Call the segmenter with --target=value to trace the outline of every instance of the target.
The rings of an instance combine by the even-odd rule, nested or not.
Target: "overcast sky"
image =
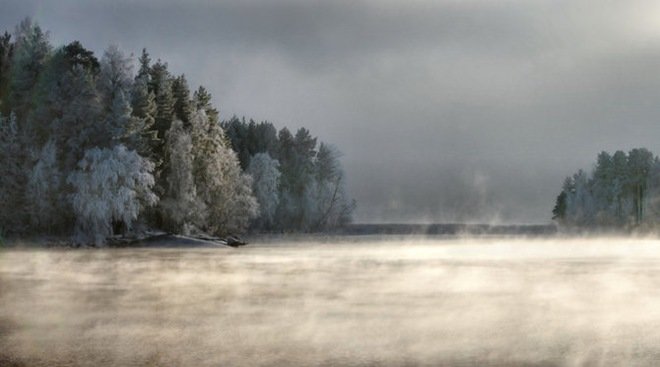
[[[294,129],[303,126],[341,150],[351,193],[358,201],[356,222],[469,221],[541,223],[550,222],[550,212],[564,177],[581,168],[590,169],[598,151],[645,147],[660,154],[660,1],[582,1],[578,0],[334,1],[289,0],[185,1],[155,0],[59,1],[0,0],[0,26],[11,31],[23,17],[30,16],[51,33],[51,41],[57,46],[77,39],[100,55],[111,42],[136,55],[145,46],[154,58],[167,61],[173,74],[185,73],[192,87],[204,84],[212,93],[224,119],[239,114]]]

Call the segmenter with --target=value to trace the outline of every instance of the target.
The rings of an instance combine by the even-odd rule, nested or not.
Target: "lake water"
[[[330,237],[326,238],[262,241],[236,249],[0,250],[0,365],[17,366],[322,366],[555,365],[657,365],[660,360],[660,242],[656,239],[558,239],[464,238]]]

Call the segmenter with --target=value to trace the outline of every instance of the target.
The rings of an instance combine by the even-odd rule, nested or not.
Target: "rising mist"
[[[505,238],[449,239],[419,237],[372,237],[314,240],[269,240],[241,250],[82,250],[0,251],[0,362],[14,366],[181,365],[209,366],[226,365],[279,365],[296,366],[319,365],[365,366],[508,365],[650,365],[657,360],[660,333],[655,326],[660,320],[657,270],[660,266],[660,243],[654,239],[509,239]]]

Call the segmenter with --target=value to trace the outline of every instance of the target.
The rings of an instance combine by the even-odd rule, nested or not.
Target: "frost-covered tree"
[[[350,199],[345,188],[345,177],[339,160],[340,154],[336,149],[326,144],[319,145],[317,150],[317,139],[306,129],[299,129],[294,136],[288,129],[284,128],[277,132],[273,125],[267,122],[256,123],[252,120],[239,119],[235,116],[221,124],[232,147],[237,154],[242,166],[249,170],[250,160],[259,154],[266,153],[278,161],[280,174],[276,213],[272,215],[273,221],[267,228],[275,230],[302,230],[306,231],[323,230],[342,225],[350,221],[355,202]],[[260,219],[253,223],[257,227],[264,225]],[[263,198],[259,198],[260,204],[264,212]],[[258,199],[257,187],[254,186]]]
[[[165,146],[165,152],[168,157],[168,164],[164,177],[166,185],[165,194],[161,201],[160,205],[164,226],[169,230],[187,233],[203,224],[206,217],[206,207],[198,196],[193,173],[193,143],[190,134],[184,130],[183,122],[175,119],[166,135]]]
[[[101,99],[101,103],[104,107],[106,113],[110,112],[118,95],[123,94],[124,99],[131,95],[130,94],[133,82],[132,71],[133,67],[131,58],[125,56],[121,50],[115,45],[110,45],[105,51],[100,63],[100,71],[98,79],[98,89]]]
[[[155,125],[159,139],[164,139],[166,133],[169,129],[174,119],[174,98],[172,90],[172,78],[167,68],[167,64],[159,61],[152,66],[150,75],[149,88],[154,94],[157,108],[157,112],[155,118]]]
[[[149,92],[146,82],[142,79],[138,79],[133,87],[132,67],[131,59],[127,57],[115,46],[110,46],[106,51],[101,62],[101,70],[98,84],[105,116],[104,124],[106,124],[108,129],[116,132],[117,139],[129,148],[137,151],[140,155],[151,159],[155,158],[150,147],[156,138],[156,132],[153,128],[156,107],[153,94]],[[133,110],[133,103],[139,110],[136,114]]]
[[[566,216],[570,222],[580,226],[587,226],[595,224],[595,215],[596,213],[595,202],[590,188],[588,176],[584,171],[580,170],[573,177],[573,191],[568,192]]]
[[[598,156],[596,165],[591,176],[587,175],[584,171],[580,171],[571,178],[567,179],[557,200],[553,213],[553,218],[563,225],[583,227],[618,227],[627,228],[654,223],[657,219],[658,198],[660,182],[658,171],[658,158],[645,148],[632,149],[628,154],[619,150],[612,155],[606,152],[601,152]]]
[[[74,228],[80,241],[99,242],[122,226],[129,227],[143,209],[154,203],[156,194],[162,203],[142,216],[151,225],[180,232],[202,230],[221,235],[243,231],[257,214],[260,201],[263,214],[260,224],[276,230],[308,230],[341,222],[338,208],[346,208],[343,175],[335,156],[328,154],[330,164],[324,163],[325,146],[320,147],[320,156],[316,156],[316,139],[305,129],[298,130],[294,136],[284,128],[279,135],[271,123],[233,119],[228,123],[220,123],[218,111],[211,103],[211,94],[202,86],[191,95],[185,76],[173,77],[164,61],[153,63],[145,49],[140,57],[137,75],[133,78],[131,57],[127,57],[115,46],[109,46],[100,61],[78,41],[53,49],[39,26],[26,19],[17,27],[13,38],[7,33],[0,37],[0,200],[0,225],[4,231],[30,231],[69,234]],[[245,173],[252,158],[254,163],[250,171],[254,177]],[[340,168],[334,171],[328,167],[335,164]],[[253,191],[259,194],[259,203]]]
[[[262,228],[272,228],[275,212],[279,203],[279,180],[281,174],[279,170],[279,162],[271,157],[268,153],[258,153],[251,158],[247,173],[251,176],[253,181],[252,188],[260,208],[259,216],[256,221],[256,226]]]
[[[135,150],[141,155],[149,158],[157,164],[160,164],[160,158],[154,152],[160,144],[157,131],[155,128],[155,117],[157,113],[157,109],[154,92],[149,91],[148,82],[148,75],[144,75],[136,78],[135,82],[133,86],[131,96],[132,111],[133,117],[137,120],[134,127],[127,129],[126,145]]]
[[[33,229],[42,230],[48,232],[52,232],[59,226],[67,220],[69,216],[62,188],[62,176],[59,169],[56,145],[52,139],[42,149],[39,155],[37,162],[30,172],[27,187],[26,201],[28,202],[30,224]]]
[[[215,124],[219,123],[219,113],[217,109],[213,107],[211,103],[212,96],[202,85],[194,92],[192,106],[195,111],[199,110],[203,110],[205,112],[210,123]]]
[[[256,217],[258,210],[258,204],[252,193],[252,181],[251,177],[242,173],[238,160],[234,151],[229,148],[220,126],[209,121],[204,111],[200,110],[195,113],[191,121],[193,130],[195,166],[195,178],[197,185],[198,194],[207,207],[206,228],[214,234],[222,235],[244,231],[252,218]]]
[[[315,173],[314,210],[316,217],[311,226],[315,229],[325,229],[339,226],[350,222],[351,218],[351,214],[356,204],[348,197],[345,187],[345,177],[339,161],[340,154],[337,149],[322,142],[315,160]]]
[[[67,181],[73,188],[71,200],[76,220],[74,241],[80,244],[88,244],[103,245],[106,239],[114,233],[114,228],[119,225],[126,231],[130,230],[133,223],[137,220],[140,213],[144,208],[156,204],[158,199],[151,190],[154,184],[154,179],[152,174],[154,167],[152,163],[122,145],[118,145],[111,149],[105,149],[93,148],[86,151],[83,158],[78,164],[76,171],[70,174]]]

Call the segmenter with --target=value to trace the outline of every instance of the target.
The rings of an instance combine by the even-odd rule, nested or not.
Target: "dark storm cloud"
[[[343,151],[350,189],[359,202],[357,220],[419,221],[486,220],[545,222],[563,178],[578,168],[588,168],[599,151],[645,146],[658,153],[660,103],[660,8],[653,1],[535,1],[531,0],[397,1],[66,1],[0,1],[0,25],[10,29],[25,16],[31,16],[52,33],[53,42],[59,44],[76,39],[100,53],[111,42],[134,54],[146,45],[153,57],[165,59],[175,73],[185,73],[193,85],[204,84],[212,91],[224,117],[236,114],[271,120],[278,126],[305,126]]]

